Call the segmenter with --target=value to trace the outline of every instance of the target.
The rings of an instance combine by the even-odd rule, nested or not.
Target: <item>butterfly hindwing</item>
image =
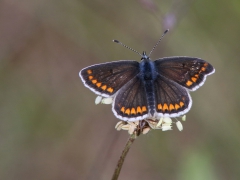
[[[114,94],[130,80],[134,77],[139,73],[139,64],[137,61],[123,60],[119,60],[121,61],[116,61],[112,62],[93,65],[85,68],[80,71],[79,75],[84,83],[84,85],[97,94],[106,97],[108,97]]]
[[[155,61],[154,62],[157,73],[171,80],[176,82],[182,86],[188,89],[193,91],[197,89],[201,86],[202,86],[206,78],[206,76],[211,74],[215,71],[212,65],[202,59],[190,57],[169,57],[165,58],[162,58]]]
[[[115,115],[120,119],[128,121],[132,121],[141,120],[148,117],[148,105],[146,93],[144,88],[144,84],[138,76],[136,76],[119,90],[116,95],[114,101],[112,109]]]
[[[156,98],[156,107],[157,117],[163,117],[161,116],[172,117],[176,117],[180,115],[182,115],[186,113],[190,110],[192,103],[190,95],[184,87],[180,86],[175,82],[168,79],[163,76],[159,75],[157,75],[157,77],[154,83],[155,94]]]

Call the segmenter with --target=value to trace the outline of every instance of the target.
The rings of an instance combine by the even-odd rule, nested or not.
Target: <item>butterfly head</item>
[[[146,51],[143,51],[141,61],[145,61],[143,60],[148,61],[150,60],[149,56],[146,55]]]

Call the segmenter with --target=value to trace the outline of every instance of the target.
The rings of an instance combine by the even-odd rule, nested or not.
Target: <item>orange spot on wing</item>
[[[139,105],[137,108],[137,113],[140,113],[141,115],[142,111],[140,106]]]
[[[195,81],[196,83],[197,79],[196,77],[192,77],[191,79],[194,83]]]
[[[142,108],[142,112],[148,111],[147,110],[146,106],[143,106]]]
[[[207,68],[203,67],[202,66],[201,71],[205,71],[206,69]]]
[[[175,108],[177,111],[180,107],[178,104],[175,104]]]
[[[110,87],[106,90],[111,93],[113,92],[113,88]]]
[[[182,108],[184,105],[184,104],[185,103],[181,102],[179,103]]]
[[[190,86],[194,83],[188,80],[186,83],[187,86]]]
[[[126,109],[125,114],[131,115],[130,114],[130,109],[128,109],[130,108]]]
[[[104,84],[101,88],[101,89],[106,90],[107,86],[105,85]]]
[[[92,80],[92,83],[95,84],[97,83],[97,80],[93,79],[95,80]]]
[[[90,76],[88,77],[90,81],[91,80],[93,79],[93,76]]]
[[[132,108],[131,110],[131,114],[136,114],[136,112],[135,108]]]
[[[158,109],[161,110],[162,110],[162,105],[160,104],[158,104]]]
[[[169,107],[170,112],[171,111],[175,109],[173,104],[170,104]]]
[[[197,78],[200,76],[197,74],[193,75]]]
[[[204,63],[204,65],[202,66],[207,67],[208,65],[208,63]]]
[[[101,84],[100,82],[95,85],[98,87],[100,87],[102,83]]]
[[[87,70],[88,75],[89,74],[92,74],[92,70]]]
[[[93,76],[88,76],[88,79],[91,80],[93,79]]]
[[[123,113],[125,112],[125,107],[122,107],[120,111]]]
[[[163,111],[168,110],[168,106],[165,102],[163,106]]]

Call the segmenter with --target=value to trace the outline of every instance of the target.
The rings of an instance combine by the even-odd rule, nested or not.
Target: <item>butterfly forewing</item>
[[[164,76],[158,75],[154,83],[155,94],[156,98],[155,97],[156,103],[156,108],[157,116],[160,117],[164,116],[175,117],[184,114],[190,110],[192,103],[190,95],[184,87],[178,85],[177,83],[166,78]]]
[[[176,82],[182,86],[188,89],[193,91],[197,89],[201,86],[202,86],[206,78],[206,76],[211,74],[215,71],[212,65],[202,59],[190,57],[169,57],[165,58],[162,58],[155,61],[154,60],[156,71],[163,76],[171,80]]]
[[[141,120],[145,118],[147,118],[148,112],[148,105],[147,98],[144,87],[144,83],[140,79],[138,76],[136,76],[124,86],[121,89],[116,95],[113,106],[113,111],[115,115],[119,118],[123,120],[132,121]]]
[[[113,62],[98,64],[91,66],[87,67],[80,71],[79,75],[84,83],[84,85],[97,94],[106,97],[108,97],[114,94],[129,81],[139,73],[139,63],[136,61],[130,61],[120,60],[122,61],[117,61]]]

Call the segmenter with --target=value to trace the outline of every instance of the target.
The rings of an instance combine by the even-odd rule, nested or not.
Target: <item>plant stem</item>
[[[125,148],[124,148],[119,160],[113,175],[112,178],[112,180],[117,180],[118,178],[123,164],[126,156],[130,148],[134,141],[137,137],[136,134],[133,133],[132,136],[131,134],[125,146]]]

